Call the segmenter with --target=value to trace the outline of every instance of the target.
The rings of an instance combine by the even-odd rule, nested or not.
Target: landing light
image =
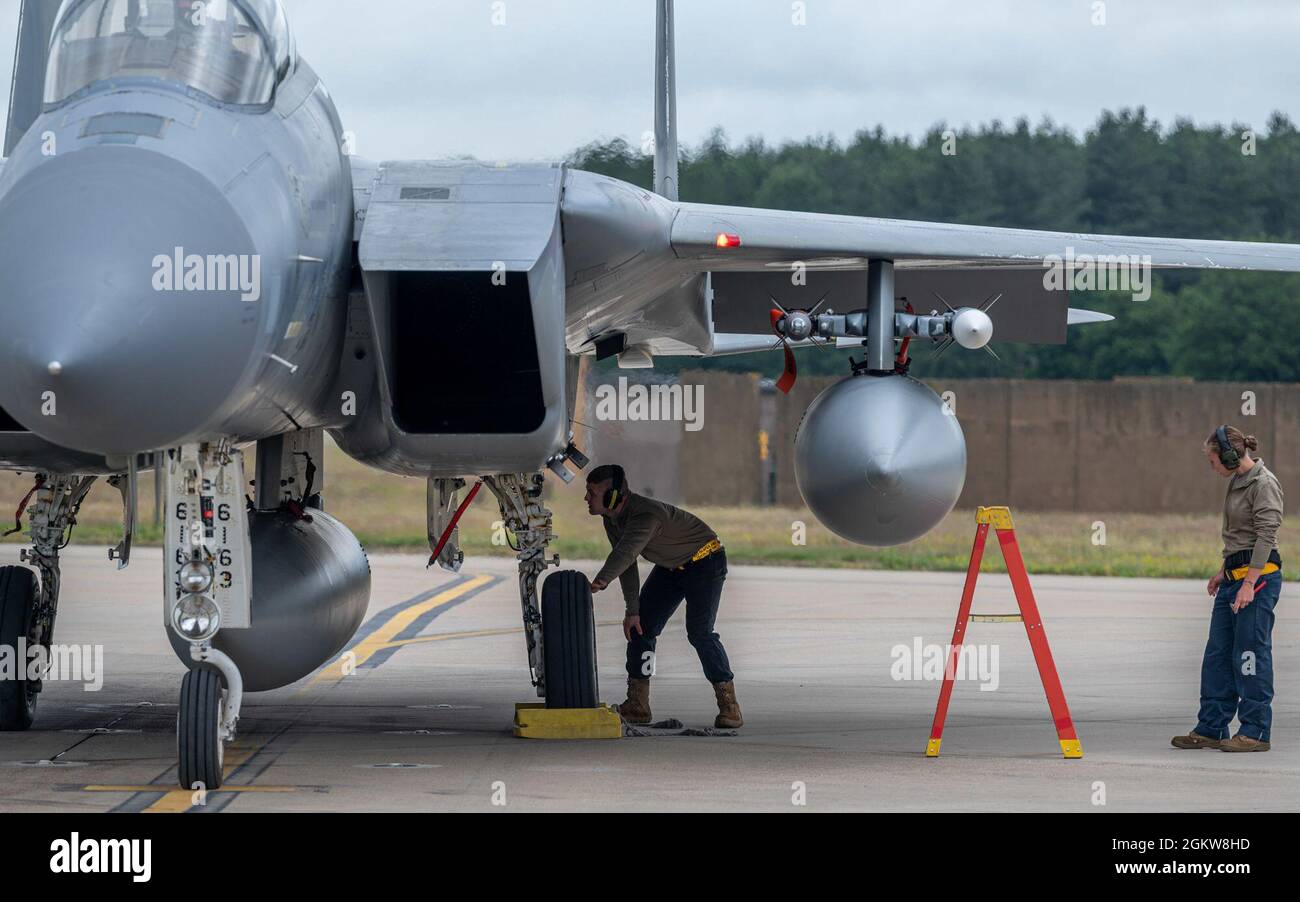
[[[209,588],[212,582],[212,572],[210,567],[204,562],[189,561],[181,568],[179,576],[180,582],[184,591],[191,594],[196,594],[204,592]]]
[[[172,612],[172,623],[179,635],[192,642],[201,642],[211,638],[216,634],[220,626],[220,611],[214,600],[208,595],[188,595],[182,597],[175,605]]]

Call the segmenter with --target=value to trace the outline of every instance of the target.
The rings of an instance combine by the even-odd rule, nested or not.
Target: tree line
[[[756,137],[734,144],[718,129],[699,146],[682,150],[680,197],[695,202],[1048,230],[1300,243],[1300,133],[1286,115],[1273,113],[1262,132],[1243,125],[1198,125],[1182,118],[1166,128],[1138,108],[1105,113],[1082,137],[1046,119],[1034,128],[1023,118],[1009,128],[998,122],[952,132],[941,123],[918,139],[887,135],[882,127],[860,131],[846,144],[822,137],[774,146]],[[1205,380],[1300,381],[1300,296],[1300,276],[1280,274],[1157,270],[1151,299],[1135,303],[1129,294],[1090,292],[1071,304],[1115,314],[1116,322],[1071,328],[1065,347],[994,342],[999,359],[955,350],[931,361],[926,346],[915,350],[914,376],[1108,379],[1117,376],[1176,376]],[[574,166],[650,188],[653,158],[619,138],[581,147],[568,160]],[[660,369],[671,371],[685,366],[779,373],[781,354],[761,354],[713,360],[660,359]],[[799,351],[801,373],[847,373],[846,352]]]

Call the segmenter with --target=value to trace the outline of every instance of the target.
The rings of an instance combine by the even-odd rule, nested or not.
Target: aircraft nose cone
[[[18,178],[0,200],[0,408],[34,433],[61,446],[89,452],[119,454],[168,447],[210,425],[233,392],[248,363],[262,303],[242,301],[238,280],[241,260],[246,274],[261,273],[249,231],[221,191],[200,173],[166,156],[134,147],[102,146],[48,159]]]

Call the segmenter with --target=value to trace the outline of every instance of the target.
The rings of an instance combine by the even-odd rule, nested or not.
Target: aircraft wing
[[[1068,255],[1135,256],[1152,267],[1300,272],[1300,245],[1166,238],[1094,235],[771,210],[687,203],[680,203],[671,230],[672,247],[680,259],[697,262],[702,272],[761,270],[802,262],[812,268],[860,268],[870,258],[894,260],[897,269],[1043,269],[1045,265]]]

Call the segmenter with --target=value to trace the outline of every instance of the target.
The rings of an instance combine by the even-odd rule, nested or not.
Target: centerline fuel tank
[[[371,575],[367,557],[358,540],[342,523],[322,511],[313,509],[302,519],[286,511],[257,511],[249,514],[252,557],[251,627],[247,629],[224,629],[217,633],[212,646],[230,656],[239,667],[247,691],[264,691],[284,687],[308,675],[343,649],[362,623],[369,603]],[[189,644],[169,628],[168,635],[179,658],[190,667]]]

